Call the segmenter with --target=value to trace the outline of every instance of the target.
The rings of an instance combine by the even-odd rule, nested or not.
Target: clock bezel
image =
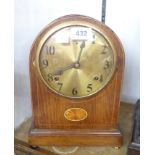
[[[103,90],[109,83],[112,79],[115,73],[117,64],[117,52],[115,46],[113,45],[113,41],[114,40],[110,39],[110,34],[106,32],[107,29],[111,31],[112,30],[105,25],[96,20],[89,17],[83,16],[71,15],[73,16],[67,16],[64,18],[60,18],[49,24],[39,35],[36,40],[37,44],[36,43],[37,48],[36,52],[35,59],[33,62],[33,63],[37,69],[37,74],[38,76],[41,80],[47,87],[50,91],[60,96],[70,99],[84,99],[90,97],[91,97],[96,94]],[[107,78],[105,83],[103,84],[101,88],[96,91],[85,96],[68,96],[57,91],[51,88],[42,75],[41,70],[40,72],[39,58],[42,47],[49,37],[57,31],[66,27],[70,27],[68,26],[82,26],[89,27],[101,34],[106,40],[111,47],[113,52],[114,60],[114,65],[113,69],[110,74],[109,78]]]

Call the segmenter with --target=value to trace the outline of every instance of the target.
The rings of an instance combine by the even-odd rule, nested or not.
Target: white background
[[[64,0],[45,0],[47,1],[41,0],[15,0],[15,24],[14,53],[15,55],[14,60],[15,60],[14,64],[15,68],[14,72],[15,82],[15,128],[28,117],[31,116],[31,106],[29,78],[29,54],[32,43],[37,35],[42,29],[45,26],[53,20],[61,16],[69,14],[81,14],[89,16],[101,21],[102,11],[102,0]],[[134,0],[107,0],[106,15],[106,24],[112,28],[120,38],[124,46],[126,58],[125,73],[123,86],[122,93],[122,100],[131,103],[135,103],[139,96],[139,27],[138,14],[135,7],[133,5]]]

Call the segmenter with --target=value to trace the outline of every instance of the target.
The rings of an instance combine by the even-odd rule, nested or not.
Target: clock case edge
[[[79,130],[65,129],[59,130],[61,129],[50,129],[40,128],[35,124],[37,123],[33,122],[29,132],[29,136],[28,139],[30,144],[35,145],[108,145],[121,146],[123,142],[123,139],[121,131],[119,130],[118,123],[118,118],[120,102],[120,95],[123,76],[124,70],[124,53],[122,45],[118,38],[113,31],[109,30],[107,26],[107,30],[114,35],[116,40],[113,39],[113,43],[114,41],[116,45],[118,45],[117,65],[115,75],[115,77],[117,73],[117,82],[119,82],[119,88],[114,88],[118,90],[117,94],[115,107],[116,109],[114,114],[115,118],[113,118],[115,123],[116,124],[111,127],[113,128],[106,129],[102,128],[102,126],[98,129],[80,129],[80,133]],[[32,46],[30,57],[30,79],[31,87],[32,103],[33,115],[33,119],[34,121],[36,111],[35,110],[36,102],[34,98],[33,97],[35,94],[33,86],[34,84],[32,79],[36,73],[33,73],[34,69],[33,59],[34,57],[34,52],[33,52],[36,45],[36,41],[35,41]],[[69,15],[58,19],[59,20],[60,19],[73,18],[73,16],[74,16],[75,19],[80,17],[81,19],[81,16],[77,15]],[[96,21],[88,17],[83,16],[83,19],[87,19],[92,20],[94,22]],[[46,30],[49,28],[50,24],[44,29]],[[39,35],[40,38],[44,30],[43,30]],[[98,92],[102,94],[102,91]]]
[[[106,146],[121,147],[123,144],[123,138],[120,129],[107,130],[97,129],[82,129],[72,130],[48,129],[39,129],[35,128],[33,122],[29,131],[29,135],[28,140],[30,144],[30,145],[34,146],[38,145],[43,146],[50,146],[48,145],[57,146]]]

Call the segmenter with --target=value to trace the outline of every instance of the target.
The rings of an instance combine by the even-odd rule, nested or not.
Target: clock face
[[[90,96],[96,93],[105,87],[112,77],[114,73],[115,68],[116,64],[116,56],[111,44],[101,32],[97,29],[88,26],[82,25],[71,25],[67,26],[58,28],[55,32],[51,33],[44,41],[39,51],[38,58],[38,69],[41,77],[44,83],[49,88],[56,93],[63,96],[71,98],[81,98]]]

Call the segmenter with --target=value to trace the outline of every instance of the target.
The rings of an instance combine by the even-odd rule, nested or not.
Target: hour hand
[[[75,63],[72,64],[61,69],[56,70],[53,74],[54,75],[62,75],[64,72],[65,71],[75,67]]]

